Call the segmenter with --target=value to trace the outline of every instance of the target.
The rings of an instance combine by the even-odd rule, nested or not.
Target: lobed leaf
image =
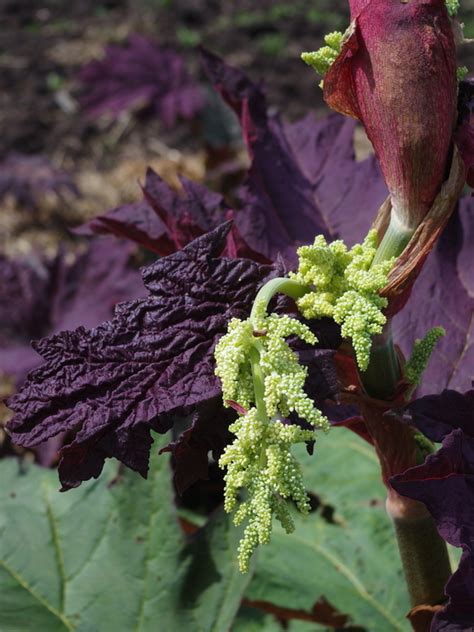
[[[152,429],[163,432],[171,427],[176,416],[185,416],[220,397],[220,385],[214,373],[213,348],[232,317],[247,317],[258,287],[278,273],[278,267],[261,265],[249,260],[220,258],[231,224],[227,223],[194,241],[181,251],[161,260],[143,270],[143,278],[149,293],[148,297],[116,306],[114,318],[89,331],[84,328],[60,333],[36,343],[35,348],[46,360],[45,364],[31,373],[21,391],[10,399],[9,404],[16,414],[8,425],[13,442],[31,447],[65,430],[75,431],[75,438],[61,450],[59,473],[64,490],[76,486],[82,481],[100,475],[105,458],[114,456],[146,477]]]
[[[472,251],[474,247],[474,199],[465,197],[460,200],[458,212],[453,215],[434,249],[430,254],[413,288],[412,293],[404,309],[396,315],[393,321],[394,339],[400,346],[406,357],[410,356],[415,340],[423,337],[428,330],[436,326],[443,326],[447,335],[438,342],[425,372],[421,386],[417,391],[419,395],[442,391],[445,387],[462,391],[469,388],[474,378],[474,322],[472,318],[474,307],[474,288],[472,282]]]
[[[180,180],[183,190],[180,194],[175,191],[151,169],[148,169],[143,189],[144,201],[121,206],[93,219],[74,231],[79,234],[105,234],[110,233],[129,239],[162,256],[171,254],[182,248],[196,238],[234,216],[233,212],[225,203],[222,196],[182,176]],[[227,236],[227,242],[223,254],[232,257],[246,257],[262,263],[270,263],[266,257],[252,250],[234,225]]]
[[[273,260],[279,252],[293,264],[296,260],[294,250],[297,245],[309,243],[318,233],[330,238],[342,237],[352,244],[364,237],[379,206],[386,196],[386,189],[374,157],[357,163],[353,146],[354,123],[339,116],[329,117],[316,122],[312,115],[293,125],[284,125],[279,118],[268,114],[265,96],[260,86],[253,83],[239,70],[227,65],[218,57],[202,49],[203,64],[215,88],[238,116],[251,161],[251,167],[239,194],[241,206],[235,218],[240,232],[252,248]],[[359,213],[354,227],[354,207]],[[346,218],[349,210],[351,219]]]
[[[261,262],[273,260],[280,254],[291,264],[296,262],[295,250],[298,245],[311,242],[315,235],[321,233],[331,238],[343,237],[350,246],[364,238],[379,206],[386,196],[386,189],[374,156],[360,162],[356,161],[353,143],[355,123],[337,115],[317,120],[311,114],[295,124],[284,124],[279,118],[268,114],[265,93],[240,71],[227,65],[211,53],[203,51],[204,65],[214,85],[238,115],[252,163],[244,184],[238,192],[239,208],[231,212],[220,195],[182,177],[183,195],[177,194],[152,171],[148,171],[144,188],[145,201],[134,204],[122,206],[92,220],[77,232],[113,233],[133,240],[162,255],[170,254],[226,219],[233,217],[236,223],[229,238],[227,253],[232,256],[245,256]],[[359,209],[354,217],[353,208]]]
[[[29,341],[67,329],[73,329],[79,326],[93,327],[111,316],[115,304],[143,295],[145,291],[139,273],[129,264],[133,248],[128,244],[107,238],[93,240],[87,250],[76,258],[72,264],[67,261],[65,252],[61,252],[52,260],[34,256],[22,259],[10,259],[0,254],[0,370],[15,379],[17,386],[21,385],[29,371],[41,364],[41,358],[31,346]]]
[[[37,629],[53,632],[88,630],[111,632],[125,629],[140,632],[186,629],[219,632],[230,628],[251,575],[245,576],[238,571],[234,553],[239,534],[222,512],[218,512],[190,541],[186,539],[178,524],[168,458],[155,456],[150,467],[150,481],[146,482],[128,472],[115,478],[113,468],[108,468],[106,476],[66,495],[57,494],[55,473],[30,465],[23,469],[16,460],[6,459],[0,462],[0,628],[12,632],[29,629],[33,620]]]
[[[125,47],[111,45],[106,47],[104,59],[91,61],[81,69],[78,78],[83,88],[80,98],[81,105],[90,117],[95,118],[106,113],[113,118],[118,118],[121,113],[136,109],[150,108],[162,121],[166,127],[171,127],[179,116],[189,120],[203,107],[203,95],[198,85],[190,78],[183,59],[175,50],[158,46],[151,40],[143,36],[132,34]]]

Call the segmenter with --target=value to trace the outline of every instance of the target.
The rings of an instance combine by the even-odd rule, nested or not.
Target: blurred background
[[[52,185],[37,188],[34,212],[25,208],[29,202],[3,182],[0,224],[0,247],[3,253],[26,253],[35,245],[54,253],[59,241],[74,239],[66,229],[126,201],[136,200],[138,195],[137,180],[143,177],[146,165],[151,164],[160,175],[176,183],[175,172],[181,172],[214,188],[221,186],[212,167],[238,149],[240,134],[230,115],[226,118],[219,100],[207,87],[195,50],[201,43],[247,73],[253,80],[264,79],[270,107],[292,120],[312,110],[321,111],[324,107],[315,74],[300,61],[300,52],[319,48],[324,34],[334,30],[344,30],[348,22],[347,3],[341,0],[246,1],[190,0],[82,0],[41,2],[36,0],[4,0],[0,5],[0,164],[13,155],[42,156],[43,164],[67,174],[57,177],[65,195],[59,200]],[[172,125],[163,125],[162,115],[151,113],[146,101],[126,105],[111,118],[106,110],[99,116],[81,106],[81,96],[95,89],[94,81],[88,85],[80,81],[80,70],[92,60],[103,58],[106,45],[125,45],[134,34],[145,35],[159,46],[170,47],[182,57],[192,79],[202,87],[206,105],[184,121],[179,113]],[[466,37],[474,36],[474,0],[466,0],[461,8]],[[39,162],[35,165],[16,165],[16,177],[38,178]],[[462,51],[462,65],[474,66],[466,51]]]

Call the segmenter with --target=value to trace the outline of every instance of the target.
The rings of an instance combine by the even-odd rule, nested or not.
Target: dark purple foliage
[[[159,46],[145,37],[138,35],[131,35],[126,47],[110,45],[106,49],[104,59],[90,62],[80,70],[79,79],[84,87],[80,100],[81,104],[89,116],[94,117],[107,113],[113,118],[117,118],[122,112],[140,108],[149,108],[166,126],[171,127],[179,116],[189,120],[203,107],[203,97],[201,89],[191,78],[185,66],[183,58],[173,50]]]
[[[467,182],[472,188],[474,185],[474,79],[470,78],[461,82],[459,86],[458,107],[458,127],[456,133],[456,143],[463,159],[467,170]]]
[[[408,408],[412,423],[434,441],[442,441],[442,446],[435,454],[428,456],[425,462],[391,479],[391,484],[399,493],[424,503],[435,519],[440,535],[449,543],[463,549],[460,565],[446,585],[446,593],[449,598],[446,608],[436,615],[431,628],[433,632],[459,632],[469,629],[474,620],[474,389],[463,395],[446,389],[442,394],[425,397],[412,403]]]
[[[247,256],[259,261],[274,260],[280,253],[290,265],[296,261],[295,249],[298,245],[312,241],[316,234],[322,233],[331,238],[343,237],[350,245],[364,237],[379,206],[386,196],[386,189],[374,156],[358,163],[355,158],[353,143],[355,123],[337,114],[317,121],[311,114],[296,124],[283,124],[277,116],[268,116],[265,96],[261,89],[238,70],[228,66],[221,60],[207,52],[202,52],[205,66],[215,86],[237,113],[252,162],[247,178],[238,193],[240,207],[234,213],[227,207],[220,196],[195,183],[182,179],[185,196],[178,196],[155,174],[149,172],[144,189],[145,201],[115,209],[89,222],[85,231],[112,232],[136,241],[160,254],[168,254],[229,217],[235,217],[236,227],[231,234],[238,247],[236,256]],[[353,212],[354,208],[360,209],[356,217]]]
[[[439,395],[429,395],[414,401],[407,406],[408,421],[415,426],[434,442],[440,442],[455,428],[459,428],[466,434],[474,438],[474,389],[463,394],[453,390],[445,390]]]
[[[386,195],[386,188],[375,155],[357,163],[353,149],[354,122],[335,114],[318,121],[311,114],[295,124],[283,126],[278,118],[267,115],[265,99],[260,87],[253,84],[239,71],[228,67],[223,61],[208,52],[203,52],[204,63],[215,86],[238,115],[253,164],[240,197],[249,203],[235,215],[240,232],[251,246],[271,258],[280,249],[291,263],[293,249],[300,240],[310,241],[318,225],[321,232],[333,238],[342,238],[350,245],[363,239]],[[410,355],[415,339],[423,337],[430,328],[442,324],[448,333],[438,344],[419,392],[424,393],[449,387],[464,390],[469,388],[474,377],[474,336],[472,318],[474,307],[474,276],[472,272],[472,253],[474,249],[474,201],[470,198],[463,198],[447,229],[425,265],[414,287],[409,302],[394,320],[394,338],[406,355]],[[304,213],[311,201],[313,220],[308,223]],[[308,182],[313,196],[308,195]]]
[[[74,231],[79,234],[99,234],[112,233],[118,236],[127,238],[163,256],[171,254],[228,219],[233,218],[233,213],[225,203],[222,196],[182,176],[181,181],[183,192],[179,194],[152,170],[148,169],[143,189],[144,201],[122,206],[94,219]],[[262,263],[269,263],[268,259],[251,249],[233,224],[227,236],[226,247],[223,254],[230,257],[246,257]]]
[[[105,458],[113,456],[145,476],[147,471],[152,429],[164,432],[170,428],[175,416],[186,416],[220,396],[220,384],[214,373],[213,349],[217,340],[225,331],[230,317],[247,317],[258,287],[277,272],[276,268],[241,259],[220,258],[230,226],[228,222],[194,241],[184,249],[143,270],[143,278],[149,293],[147,298],[118,305],[112,320],[90,330],[84,328],[60,333],[34,344],[47,362],[30,374],[22,390],[10,400],[9,405],[17,414],[8,425],[13,441],[21,445],[33,446],[65,430],[76,431],[75,438],[61,450],[59,473],[64,490],[76,486],[82,481],[100,474]]]
[[[474,198],[466,197],[460,200],[457,213],[454,214],[434,249],[430,254],[420,275],[414,286],[411,297],[405,307],[394,319],[394,337],[406,356],[410,355],[415,339],[423,337],[430,328],[441,324],[446,330],[447,334],[437,344],[424,376],[423,383],[418,391],[419,395],[436,392],[449,388],[461,391],[470,388],[474,377],[474,336],[472,314],[474,310],[474,295],[472,263],[472,253],[474,249]]]
[[[70,175],[54,167],[47,157],[40,155],[26,155],[18,153],[9,153],[0,164],[0,201],[10,194],[20,206],[36,209],[42,196],[46,193],[52,192],[59,196],[66,192],[79,197],[79,191]]]
[[[315,235],[322,234],[331,239],[341,237],[352,243],[364,237],[377,211],[388,193],[374,156],[360,162],[356,162],[353,141],[355,123],[337,114],[317,121],[311,114],[294,125],[283,124],[279,118],[268,114],[265,96],[260,86],[253,83],[239,70],[231,67],[210,52],[203,50],[202,57],[205,68],[214,86],[238,116],[252,163],[247,177],[240,192],[241,208],[236,214],[236,222],[240,232],[253,249],[272,259],[280,252],[290,263],[295,261],[294,249],[297,245],[312,241]]]
[[[208,455],[210,451],[214,460],[218,460],[226,445],[232,441],[232,436],[228,429],[229,425],[235,420],[236,414],[234,410],[222,406],[221,398],[217,397],[200,407],[200,410],[193,414],[190,427],[183,431],[179,436],[160,452],[171,452],[175,487],[180,495],[197,480],[208,479]]]
[[[51,261],[34,256],[15,261],[0,255],[0,370],[14,378],[17,386],[21,384],[29,371],[41,364],[41,359],[31,345],[31,341],[65,329],[73,329],[79,326],[92,327],[109,318],[116,303],[144,295],[145,291],[139,273],[130,266],[131,245],[108,238],[94,239],[88,249],[71,264],[67,263],[65,255],[61,253]]]

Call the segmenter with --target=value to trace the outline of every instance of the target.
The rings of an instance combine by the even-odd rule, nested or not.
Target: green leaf
[[[0,462],[0,628],[4,632],[18,632],[31,629],[58,632],[73,630],[80,632],[116,632],[120,630],[147,632],[183,630],[220,632],[230,628],[251,575],[243,576],[238,569],[235,553],[241,532],[233,527],[226,516],[219,511],[189,542],[180,528],[177,517],[167,455],[152,458],[149,479],[145,481],[129,470],[117,478],[112,466],[97,480],[64,494],[58,493],[57,473],[33,466],[21,467],[17,461],[6,459]]]
[[[343,428],[334,428],[326,438],[320,439],[313,458],[299,451],[298,458],[302,461],[307,487],[325,503],[335,507],[335,522],[331,523],[324,519],[320,510],[304,517],[295,514],[296,530],[289,537],[280,529],[276,528],[270,544],[261,549],[256,571],[245,597],[253,601],[266,601],[282,607],[310,612],[317,601],[323,597],[341,613],[348,616],[352,625],[360,625],[369,631],[378,632],[407,631],[409,627],[405,619],[409,604],[392,526],[384,508],[385,491],[381,483],[378,463],[371,447],[353,433]]]
[[[243,606],[239,611],[232,627],[232,632],[283,632],[284,628],[282,626],[273,615],[267,614],[256,609]]]
[[[308,490],[319,497],[322,503],[333,507],[344,515],[368,506],[376,504],[382,505],[385,501],[386,493],[385,488],[382,482],[379,463],[373,447],[353,432],[343,427],[334,427],[328,434],[319,437],[314,455],[310,456],[302,446],[298,446],[298,450],[295,454],[302,465],[305,485]]]

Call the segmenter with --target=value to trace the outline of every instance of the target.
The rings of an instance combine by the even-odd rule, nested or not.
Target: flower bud
[[[412,230],[416,228],[429,210],[445,178],[456,116],[457,78],[455,46],[450,20],[443,0],[350,0],[352,23],[339,55],[326,74],[324,81],[324,97],[328,104],[336,110],[359,119],[363,124],[377,154],[392,200],[393,213],[402,227]]]

